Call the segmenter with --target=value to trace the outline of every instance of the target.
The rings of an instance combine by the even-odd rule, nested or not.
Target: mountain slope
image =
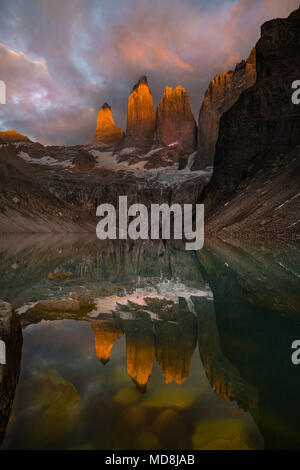
[[[36,181],[30,174],[30,169],[21,159],[16,156],[13,148],[9,146],[3,146],[0,150],[0,233],[15,232],[82,232],[95,230],[95,224],[92,219],[87,213],[80,210],[76,210],[66,203],[60,200],[51,194]]]

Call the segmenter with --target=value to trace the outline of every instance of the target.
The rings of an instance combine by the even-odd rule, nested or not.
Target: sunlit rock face
[[[256,80],[256,52],[254,47],[247,61],[243,61],[237,65],[234,71],[222,72],[213,79],[209,86],[200,110],[198,126],[198,154],[193,167],[194,170],[201,169],[213,164],[219,130],[220,119],[224,113],[230,109],[237,101],[242,92],[253,85]]]
[[[93,321],[90,323],[95,336],[95,340],[96,354],[99,360],[104,364],[105,364],[109,361],[112,348],[116,341],[118,339],[122,337],[123,333],[116,323],[110,320],[99,321]]]
[[[144,76],[139,79],[129,96],[128,102],[127,127],[124,146],[129,147],[146,148],[151,146],[153,142],[156,122],[156,115],[153,103],[151,92],[148,85],[147,78]]]
[[[13,129],[12,130],[1,132],[0,133],[0,143],[25,143],[25,142],[29,143],[31,142],[29,138],[28,137],[17,132]]]
[[[154,343],[150,343],[144,344],[142,338],[137,338],[134,342],[131,337],[127,337],[126,340],[127,366],[128,374],[136,384],[139,390],[144,393],[146,391],[146,387],[152,372],[152,367],[155,355]]]
[[[112,115],[111,108],[107,103],[104,103],[98,114],[97,126],[94,138],[92,142],[93,145],[97,144],[102,145],[114,146],[121,144],[124,137],[124,132],[121,128],[117,128]]]
[[[19,374],[22,345],[22,333],[20,325],[16,316],[12,310],[11,305],[0,300],[0,339],[2,342],[0,368],[0,445],[1,445],[5,435],[6,428],[10,414]],[[3,342],[5,345],[5,355],[3,349]]]
[[[190,105],[190,99],[188,94],[185,89],[181,86],[176,87],[174,90],[170,87],[165,88],[164,94],[157,110],[157,119],[156,140],[158,146],[167,146],[171,144],[177,144],[176,147],[189,154],[193,152],[196,147],[197,129],[196,122],[192,113]]]

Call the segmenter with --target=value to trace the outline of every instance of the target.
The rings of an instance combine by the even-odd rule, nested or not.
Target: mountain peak
[[[101,109],[105,109],[103,110],[107,109],[111,110],[111,106],[109,104],[105,102],[102,106]]]
[[[134,84],[133,91],[139,87],[141,85],[147,85],[148,87],[148,80],[146,76],[144,75],[142,76],[141,76],[135,85]]]
[[[108,103],[104,103],[98,113],[97,124],[96,130],[92,144],[107,145],[111,146],[119,145],[122,141],[124,137],[124,130],[117,128],[114,120],[112,114],[110,105]]]
[[[131,147],[146,148],[152,145],[154,137],[156,119],[156,115],[153,103],[152,95],[148,85],[147,76],[142,76],[134,87],[129,96],[128,102],[127,123],[127,129],[125,143],[126,147]]]
[[[14,143],[25,142],[29,143],[31,142],[29,138],[26,136],[19,133],[14,129],[12,129],[8,131],[0,131],[0,138],[6,142],[9,143]]]
[[[176,142],[179,149],[188,155],[195,150],[196,144],[196,130],[197,128],[195,120],[191,110],[189,96],[183,86],[179,85],[174,89],[168,86],[165,87],[164,93],[160,103],[157,109],[157,124],[156,139],[158,145],[167,146]]]

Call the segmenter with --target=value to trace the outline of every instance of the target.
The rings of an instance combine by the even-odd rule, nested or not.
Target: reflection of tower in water
[[[123,333],[115,321],[111,320],[95,320],[90,323],[93,330],[95,336],[95,340],[96,354],[99,360],[104,364],[108,362],[110,358],[111,350],[116,340],[122,337]]]
[[[145,394],[147,385],[151,375],[155,358],[162,371],[165,383],[175,382],[180,385],[185,381],[189,374],[192,356],[195,350],[197,342],[197,321],[194,315],[190,312],[186,302],[183,298],[177,303],[155,298],[148,298],[144,307],[131,303],[123,305],[116,318],[108,320],[95,320],[90,323],[95,335],[96,354],[104,365],[109,361],[112,348],[116,340],[125,333],[126,339],[126,350],[127,370],[128,374],[141,392]],[[147,308],[156,319],[150,319],[149,315],[145,315]]]

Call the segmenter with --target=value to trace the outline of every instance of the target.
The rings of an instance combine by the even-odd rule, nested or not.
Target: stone
[[[92,155],[87,152],[83,151],[80,154],[74,158],[74,167],[71,172],[82,172],[89,171],[95,168],[96,164],[96,158]]]

